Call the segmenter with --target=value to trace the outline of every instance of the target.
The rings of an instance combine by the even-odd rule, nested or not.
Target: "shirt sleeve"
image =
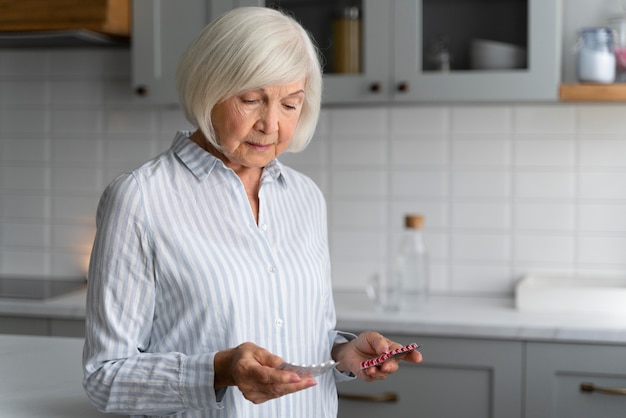
[[[332,292],[332,286],[329,285],[326,306],[326,315],[327,321],[330,327],[329,336],[330,347],[328,352],[332,352],[333,347],[337,344],[345,343],[357,338],[357,336],[348,332],[339,331],[334,328],[336,324],[336,314],[333,295]],[[342,372],[335,368],[333,369],[335,382],[342,382],[356,379],[356,376],[350,372]]]
[[[339,331],[335,331],[335,336],[333,345],[346,343],[352,340],[357,338],[357,336],[351,333]],[[343,382],[357,379],[356,378],[356,375],[349,371],[342,372],[336,368],[334,370],[335,382]]]
[[[216,391],[214,387],[214,353],[187,355],[178,352],[150,353],[146,351],[150,341],[155,302],[155,276],[151,240],[140,185],[133,175],[129,174],[116,179],[103,193],[97,212],[97,231],[92,252],[88,276],[86,324],[86,338],[83,352],[84,388],[92,402],[99,410],[124,414],[145,414],[164,415],[187,410],[198,410],[223,407],[220,401],[225,390]]]

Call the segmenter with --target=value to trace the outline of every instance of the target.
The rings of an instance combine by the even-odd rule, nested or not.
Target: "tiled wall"
[[[282,160],[312,176],[326,194],[329,205],[331,247],[336,287],[361,289],[373,272],[384,268],[401,229],[404,212],[420,212],[426,215],[426,238],[431,257],[433,290],[442,294],[509,294],[516,280],[530,272],[555,274],[618,275],[626,274],[626,105],[495,104],[487,105],[345,107],[324,109],[314,143],[302,154],[285,156]],[[139,105],[130,96],[130,54],[124,50],[0,50],[0,275],[76,276],[83,274],[94,230],[94,213],[101,190],[118,172],[135,167],[168,146],[175,131],[189,127],[175,107]]]

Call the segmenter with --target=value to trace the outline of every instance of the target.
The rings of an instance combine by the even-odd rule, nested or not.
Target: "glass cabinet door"
[[[395,57],[394,61],[395,101],[477,101],[500,100],[556,100],[558,96],[558,85],[560,77],[560,0],[396,0],[394,15],[394,37]]]
[[[283,9],[291,13],[314,37],[323,56],[324,66],[324,103],[348,103],[378,101],[387,101],[393,96],[389,76],[391,72],[391,33],[390,24],[392,17],[391,2],[376,0],[266,0],[264,6]]]

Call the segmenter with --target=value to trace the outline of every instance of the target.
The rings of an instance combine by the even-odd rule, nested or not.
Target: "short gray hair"
[[[313,136],[320,112],[322,89],[322,72],[319,52],[308,32],[293,18],[280,11],[264,7],[241,7],[229,11],[207,25],[182,55],[176,74],[176,85],[181,106],[189,122],[200,129],[211,144],[219,149],[211,120],[212,109],[217,104],[244,91],[267,86],[288,84],[305,79],[305,94],[301,114],[291,142],[287,151],[298,152],[305,148]]]

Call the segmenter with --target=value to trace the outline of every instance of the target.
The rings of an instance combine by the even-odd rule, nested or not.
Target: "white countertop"
[[[462,297],[447,296],[431,297],[427,305],[421,310],[392,313],[378,313],[364,293],[335,292],[335,301],[338,321],[337,328],[343,330],[379,330],[388,334],[400,334],[459,337],[488,338],[518,340],[578,342],[626,344],[626,316],[577,314],[551,314],[531,312],[521,312],[516,309],[512,298]]]
[[[73,418],[120,417],[117,415],[100,413],[90,403],[82,387],[81,357],[83,340],[76,338],[65,338],[0,335],[0,407],[0,416],[15,418],[31,418],[35,417],[56,418]]]
[[[73,319],[84,319],[86,312],[86,289],[81,289],[63,295],[42,300],[0,298],[0,316],[21,316],[54,318]]]
[[[377,312],[364,293],[335,291],[335,298],[338,322],[337,329],[358,331],[363,330],[377,330],[384,333],[460,337],[490,338],[520,340],[566,341],[620,344],[626,344],[626,317],[620,316],[580,314],[552,314],[528,312],[521,312],[516,309],[512,298],[498,297],[491,298],[444,296],[431,297],[427,306],[421,311],[402,312],[390,314]],[[82,319],[85,315],[85,289],[62,296],[41,301],[21,300],[0,300],[0,316],[27,316],[72,319]]]

